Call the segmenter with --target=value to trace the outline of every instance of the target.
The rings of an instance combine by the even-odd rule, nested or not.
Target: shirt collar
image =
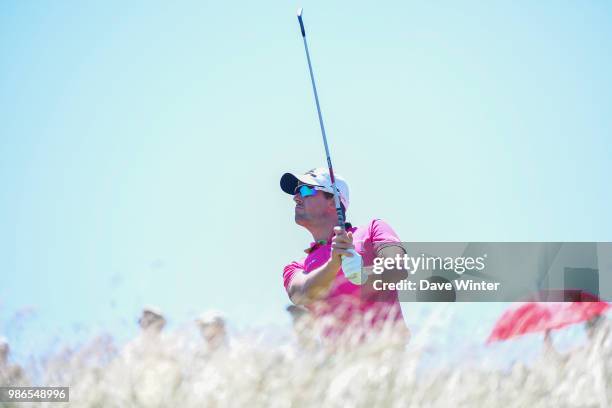
[[[309,254],[314,251],[320,247],[327,245],[328,242],[331,242],[331,236],[330,239],[326,240],[320,240],[312,242],[308,245],[310,246],[303,251],[308,254]]]
[[[317,249],[330,243],[334,235],[333,231],[332,231],[327,240],[320,240],[312,242],[308,245],[310,246],[303,251],[308,254],[309,254]],[[353,227],[348,230],[350,232],[354,232],[357,228]]]

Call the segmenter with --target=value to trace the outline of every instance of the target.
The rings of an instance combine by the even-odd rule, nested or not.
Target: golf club
[[[312,86],[315,99],[319,122],[323,140],[332,187],[338,220],[338,226],[346,230],[347,226],[340,202],[339,193],[335,183],[335,179],[325,130],[324,124],[319,101],[310,57],[306,37],[305,29],[302,16],[303,9],[299,7],[297,14],[305,49]],[[342,270],[346,278],[353,283],[359,285],[363,284],[367,279],[367,275],[363,273],[361,256],[353,249],[351,249],[352,256],[342,256]]]
[[[310,57],[308,47],[304,25],[302,17],[303,9],[299,8],[297,12],[297,15],[300,26],[304,44],[305,51],[307,59],[311,81],[315,99],[319,122],[323,140],[330,177],[332,185],[336,210],[338,217],[338,225],[343,228],[346,228],[344,216],[340,203],[338,191],[336,187],[335,180],[326,134],[322,115],[317,91]]]

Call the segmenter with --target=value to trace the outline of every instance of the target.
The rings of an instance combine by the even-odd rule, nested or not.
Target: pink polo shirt
[[[386,321],[403,322],[403,318],[396,291],[381,292],[375,301],[366,299],[361,296],[361,287],[348,281],[340,269],[333,282],[330,292],[326,298],[306,307],[317,317],[333,316],[339,323],[332,329],[328,327],[324,334],[329,335],[334,332],[342,331],[348,322],[362,324],[367,328],[372,328]],[[355,250],[363,257],[363,266],[371,266],[376,255],[374,247],[386,243],[399,243],[400,239],[390,226],[380,219],[374,219],[368,225],[351,228]],[[283,277],[285,289],[288,289],[290,282],[296,273],[307,273],[318,268],[329,260],[331,252],[331,241],[323,245],[312,243],[307,256],[301,260],[292,262],[284,267]]]

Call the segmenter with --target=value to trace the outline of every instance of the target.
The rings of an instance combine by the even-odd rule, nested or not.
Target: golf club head
[[[297,15],[300,26],[301,32],[303,37],[305,37],[305,30],[302,18],[303,8],[299,8],[297,11]]]

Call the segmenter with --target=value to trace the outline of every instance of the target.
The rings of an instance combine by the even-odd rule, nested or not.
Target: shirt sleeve
[[[304,268],[302,264],[298,262],[294,261],[284,267],[283,276],[284,286],[287,291],[288,287],[295,274],[300,272],[304,270]]]
[[[384,221],[379,219],[374,219],[370,225],[370,236],[371,242],[380,248],[387,246],[384,244],[391,244],[400,243],[401,241],[399,237],[395,231],[391,227],[391,226]]]

